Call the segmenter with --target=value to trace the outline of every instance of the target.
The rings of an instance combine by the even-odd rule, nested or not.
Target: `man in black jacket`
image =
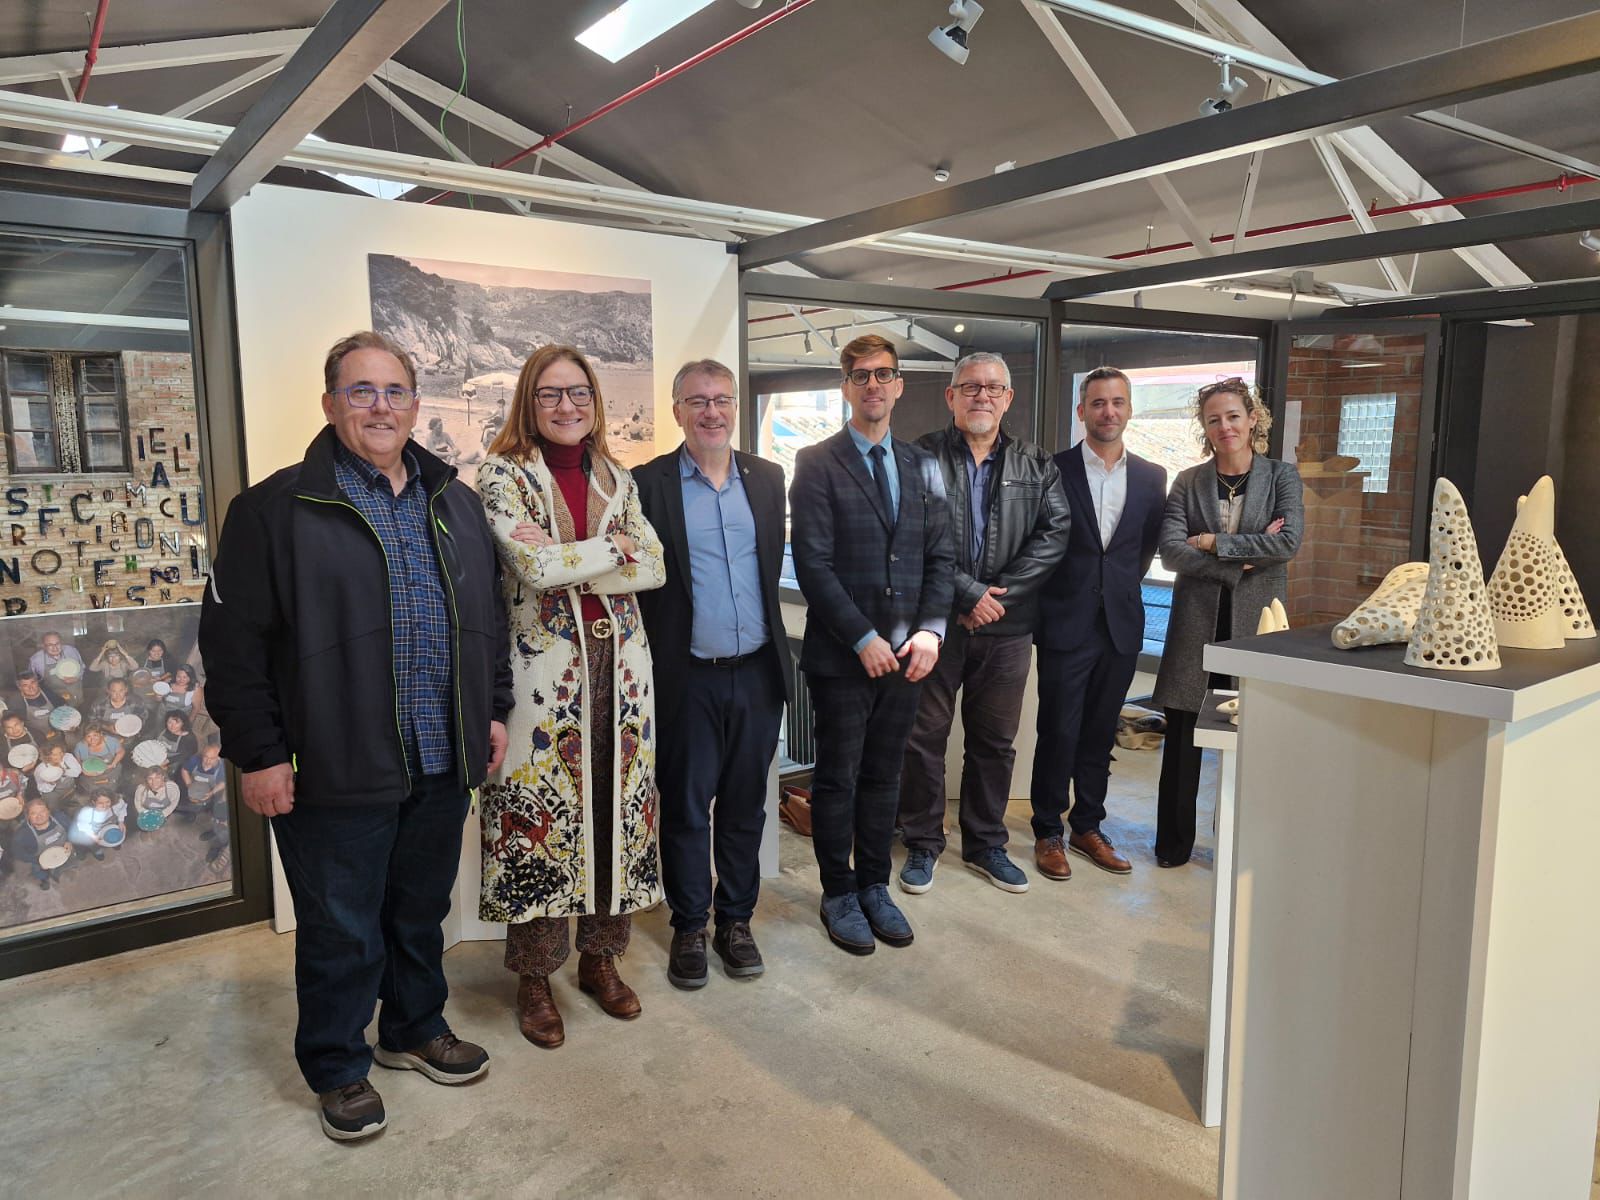
[[[442,921],[449,909],[471,789],[497,767],[506,750],[505,718],[512,705],[506,620],[495,547],[479,502],[449,467],[408,439],[417,415],[415,373],[404,351],[383,336],[365,331],[338,341],[326,357],[323,408],[329,423],[297,464],[244,491],[229,508],[202,612],[199,643],[208,669],[208,709],[221,728],[224,754],[240,769],[244,804],[271,819],[296,909],[297,1063],[320,1102],[323,1132],[339,1141],[368,1137],[386,1126],[383,1103],[366,1078],[371,1060],[451,1085],[479,1077],[488,1067],[483,1048],[456,1039],[445,1020]],[[363,1030],[380,1000],[378,1047],[368,1047]]]
[[[943,478],[927,451],[889,436],[890,415],[903,388],[894,346],[878,335],[863,335],[841,350],[842,392],[851,410],[848,428],[799,453],[789,499],[795,576],[809,606],[801,657],[814,707],[816,756],[811,797],[814,842],[823,890],[821,917],[832,941],[852,954],[872,954],[875,937],[897,947],[911,944],[913,932],[887,890],[904,742],[914,720],[921,683],[939,657],[953,594],[953,559]]]
[[[1132,868],[1101,830],[1117,721],[1135,672],[1145,622],[1141,585],[1156,553],[1166,496],[1166,476],[1163,467],[1126,451],[1122,438],[1132,411],[1129,377],[1114,367],[1098,367],[1081,382],[1078,415],[1085,429],[1085,439],[1055,457],[1073,517],[1066,558],[1044,586],[1038,630],[1038,739],[1031,784],[1036,865],[1048,879],[1069,879],[1068,848],[1107,872],[1126,875]],[[1071,784],[1070,835],[1063,844],[1063,815],[1068,808]]]
[[[709,358],[685,364],[673,379],[673,415],[684,434],[684,444],[635,470],[643,512],[664,543],[667,586],[639,594],[653,657],[657,716],[657,779],[661,794],[660,836],[663,878],[674,933],[668,965],[669,981],[683,989],[699,988],[707,981],[705,928],[714,906],[717,925],[713,945],[730,977],[759,976],[765,967],[749,927],[759,892],[759,851],[765,821],[768,779],[792,672],[779,598],[785,520],[784,475],[779,465],[733,450],[738,401],[732,370]],[[713,896],[712,857],[718,878]]]
[[[1005,853],[1008,837],[1004,822],[1015,758],[1013,747],[1032,658],[1031,646],[1038,591],[1065,553],[1070,520],[1056,465],[1039,446],[1004,434],[1001,423],[1014,398],[1008,365],[998,354],[978,352],[959,360],[945,393],[953,424],[918,440],[938,460],[948,495],[956,553],[954,619],[938,664],[925,683],[915,724],[908,742],[900,792],[899,821],[908,853],[898,880],[903,891],[917,895],[930,890],[935,863],[945,847],[946,749],[960,691],[965,753],[960,790],[961,853],[967,866],[1000,889],[1015,893],[1027,891],[1027,877]]]

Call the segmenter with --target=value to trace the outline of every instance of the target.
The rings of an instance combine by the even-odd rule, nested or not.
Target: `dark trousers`
[[[416,1047],[449,1030],[443,1015],[447,985],[442,966],[443,940],[441,925],[450,907],[468,802],[454,775],[425,776],[398,805],[324,806],[299,800],[289,813],[271,819],[293,900],[296,919],[296,982],[299,1016],[294,1049],[303,1076],[313,1092],[325,1092],[367,1077],[372,1056],[363,1031],[380,1003],[378,1040],[385,1048],[399,1051]]]
[[[1194,745],[1194,735],[1198,714],[1168,707],[1164,711],[1167,723],[1163,746],[1158,791],[1157,826],[1154,850],[1157,857],[1169,863],[1181,864],[1189,861],[1196,838],[1196,801],[1205,750]]]
[[[1103,611],[1089,634],[1070,650],[1038,650],[1037,740],[1030,789],[1033,810],[1032,827],[1036,839],[1064,836],[1063,815],[1070,809],[1070,827],[1075,834],[1096,831],[1106,816],[1105,804],[1118,719],[1137,667],[1137,653],[1123,654],[1116,651]]]
[[[959,692],[964,735],[959,814],[963,857],[969,861],[988,849],[1006,846],[1008,836],[1004,821],[1010,794],[1015,755],[1014,741],[1019,725],[1024,691],[1031,664],[1032,634],[974,637],[958,625],[951,627],[935,669],[924,682],[916,719],[907,743],[899,801],[899,820],[905,845],[941,854],[945,846],[944,823],[947,801],[945,760]]]
[[[719,924],[752,919],[759,891],[759,850],[766,816],[767,782],[785,702],[780,673],[770,654],[762,653],[732,666],[716,666],[693,658],[665,716],[658,708],[657,775],[662,807],[660,842],[664,887],[674,928],[691,931],[704,928],[713,907]],[[712,859],[715,863],[716,889],[712,889]]]
[[[893,836],[905,744],[916,715],[922,683],[906,683],[903,669],[879,678],[807,676],[815,714],[815,760],[811,798],[813,839],[824,895],[831,898],[889,882]]]

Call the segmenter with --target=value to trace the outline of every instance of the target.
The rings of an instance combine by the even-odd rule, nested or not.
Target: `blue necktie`
[[[885,458],[886,452],[881,443],[869,449],[873,472],[881,505],[892,532],[897,524],[897,512],[893,503],[886,471]]]

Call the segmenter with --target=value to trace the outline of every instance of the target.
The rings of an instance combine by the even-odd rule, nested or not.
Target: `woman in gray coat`
[[[1265,457],[1270,416],[1256,391],[1235,377],[1199,389],[1196,412],[1207,461],[1179,474],[1169,492],[1160,540],[1161,563],[1177,576],[1168,631],[1153,700],[1165,710],[1167,724],[1159,786],[1155,854],[1160,867],[1177,867],[1189,862],[1195,838],[1195,808],[1203,753],[1193,745],[1194,726],[1209,682],[1201,657],[1206,643],[1254,634],[1261,608],[1287,597],[1287,564],[1299,550],[1304,529],[1302,483],[1294,465]]]

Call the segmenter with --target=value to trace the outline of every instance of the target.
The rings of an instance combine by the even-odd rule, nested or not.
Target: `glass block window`
[[[1386,493],[1389,488],[1389,475],[1396,414],[1396,395],[1392,393],[1347,396],[1343,399],[1337,446],[1337,454],[1359,458],[1359,470],[1367,472],[1363,490],[1367,492]]]

